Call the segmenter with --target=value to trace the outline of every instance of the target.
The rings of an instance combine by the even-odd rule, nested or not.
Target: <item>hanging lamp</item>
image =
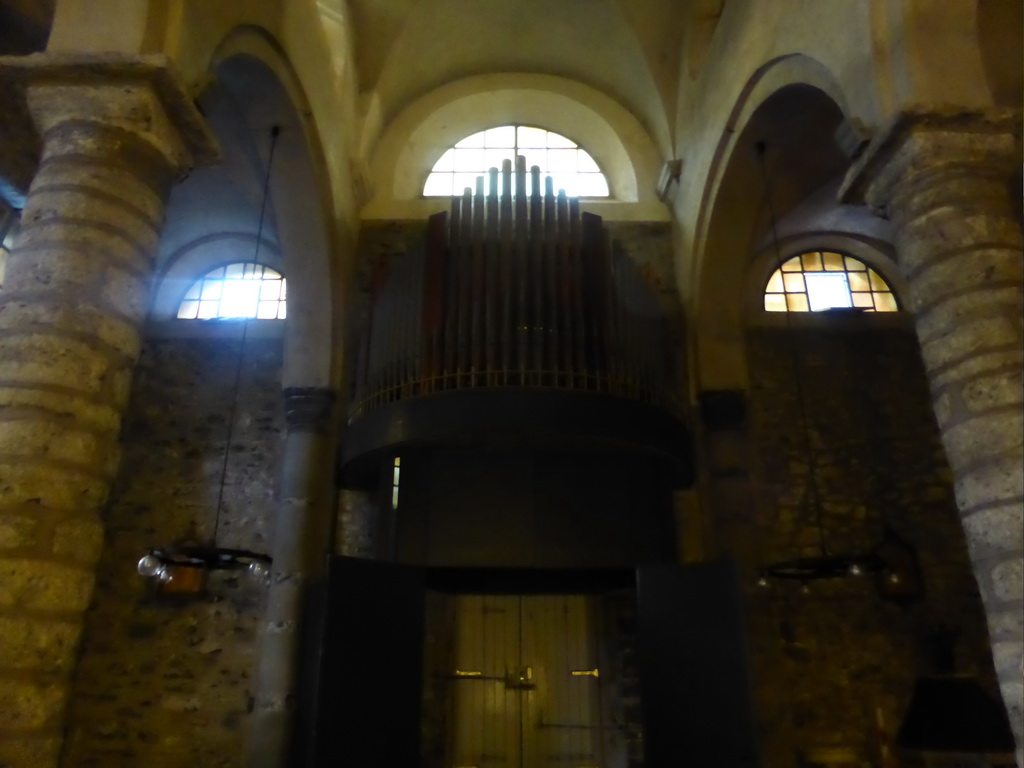
[[[803,431],[804,447],[808,461],[810,503],[813,509],[819,551],[817,555],[777,561],[760,568],[758,584],[765,588],[774,580],[798,581],[806,593],[810,582],[822,580],[864,576],[873,573],[881,597],[897,600],[915,599],[920,593],[920,576],[914,549],[887,528],[881,545],[875,551],[844,553],[833,552],[828,547],[823,523],[821,496],[818,484],[817,462],[811,439],[798,351],[792,325],[791,310],[786,306],[786,328],[789,341],[799,420]],[[755,146],[762,172],[777,269],[781,271],[783,263],[765,156],[766,144],[759,141]]]
[[[219,547],[216,543],[222,509],[228,462],[234,429],[249,318],[245,317],[243,324],[238,357],[235,373],[231,408],[222,464],[213,536],[209,544],[180,544],[151,549],[138,561],[137,570],[142,577],[154,580],[161,595],[197,595],[205,592],[210,572],[217,570],[245,571],[257,582],[264,582],[269,576],[272,559],[269,555],[241,549]],[[280,127],[272,126],[269,154],[263,183],[259,218],[252,261],[257,264],[265,219],[272,165]]]

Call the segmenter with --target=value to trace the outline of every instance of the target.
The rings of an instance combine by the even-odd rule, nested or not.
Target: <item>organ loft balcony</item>
[[[514,172],[508,160],[501,172],[491,168],[487,195],[481,176],[475,189],[451,200],[450,210],[429,217],[424,240],[402,257],[372,270],[368,305],[353,372],[353,396],[340,463],[342,484],[356,488],[376,484],[381,465],[408,448],[497,446],[525,449],[588,451],[645,455],[664,468],[673,486],[688,486],[693,476],[690,436],[682,416],[677,349],[670,342],[670,319],[654,291],[629,256],[610,239],[600,216],[580,212],[578,199],[555,194],[549,177],[542,195],[540,170],[526,171],[524,158],[518,157]]]

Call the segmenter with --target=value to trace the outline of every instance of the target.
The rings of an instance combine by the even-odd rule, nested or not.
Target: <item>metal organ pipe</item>
[[[517,352],[518,384],[525,387],[526,377],[528,341],[527,318],[528,255],[529,228],[528,213],[528,200],[526,192],[526,178],[525,157],[519,155],[516,159],[515,239],[515,257],[512,265],[515,285],[517,292],[515,304],[516,314],[513,323],[513,334],[517,341],[516,348]]]

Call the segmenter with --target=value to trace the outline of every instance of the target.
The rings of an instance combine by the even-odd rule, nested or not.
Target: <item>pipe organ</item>
[[[568,433],[642,446],[653,442],[662,453],[689,456],[688,439],[681,425],[665,313],[655,292],[632,261],[608,239],[600,216],[580,212],[578,199],[555,194],[549,177],[542,195],[540,169],[527,170],[521,156],[514,167],[507,159],[501,171],[491,168],[486,193],[484,176],[477,179],[476,190],[451,199],[450,210],[429,217],[425,241],[407,254],[375,269],[371,278],[370,305],[357,360],[350,423],[343,465],[366,453],[394,451],[403,441],[443,439],[445,433],[528,429],[531,422],[543,419],[548,436],[561,418]],[[605,435],[594,425],[620,424]]]
[[[519,387],[607,393],[673,410],[672,376],[664,318],[656,296],[632,262],[608,243],[599,215],[580,213],[578,199],[554,194],[549,177],[542,197],[539,168],[527,175],[521,156],[513,174],[508,160],[501,174],[491,168],[489,193],[485,196],[483,176],[478,179],[476,193],[453,198],[450,211],[431,216],[424,248],[397,261],[386,278],[376,275],[370,318],[358,370],[354,412],[357,416],[396,400],[476,387]]]
[[[333,558],[321,651],[318,746],[325,766],[351,759],[364,765],[611,764],[625,750],[640,751],[640,710],[634,706],[629,727],[622,727],[626,685],[635,701],[640,647],[625,630],[615,637],[637,653],[601,654],[602,627],[636,624],[640,605],[630,597],[640,583],[656,628],[651,679],[664,677],[661,649],[675,654],[680,636],[677,592],[658,586],[663,574],[674,574],[677,542],[672,491],[693,480],[691,440],[677,404],[667,315],[639,268],[608,239],[601,217],[580,212],[579,202],[541,186],[541,174],[518,158],[514,172],[509,161],[429,220],[421,242],[372,273],[348,426],[339,456],[339,482],[361,492],[375,559]],[[662,691],[676,690],[675,678],[644,701],[645,712],[664,710],[666,723],[676,717]],[[652,566],[651,577],[634,575],[638,566]]]

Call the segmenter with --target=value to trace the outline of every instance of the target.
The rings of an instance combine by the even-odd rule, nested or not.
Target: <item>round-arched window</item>
[[[191,286],[180,303],[176,318],[183,319],[246,318],[267,319],[284,319],[286,315],[286,281],[280,273],[269,267],[254,262],[229,264],[210,271]]]
[[[470,135],[449,148],[434,165],[426,180],[423,190],[424,197],[461,195],[465,188],[475,189],[476,179],[482,175],[486,178],[489,168],[502,168],[502,162],[508,158],[514,165],[517,154],[525,157],[527,169],[538,166],[542,176],[551,176],[555,192],[564,189],[568,196],[593,197],[609,197],[609,188],[605,176],[592,156],[570,139],[542,128],[519,125],[506,125],[492,128]]]
[[[894,312],[900,310],[895,295],[887,282],[877,271],[858,259],[844,254],[828,251],[811,251],[792,257],[773,272],[766,285],[764,295],[764,310],[772,312],[812,312],[844,308],[855,308],[863,311]]]

